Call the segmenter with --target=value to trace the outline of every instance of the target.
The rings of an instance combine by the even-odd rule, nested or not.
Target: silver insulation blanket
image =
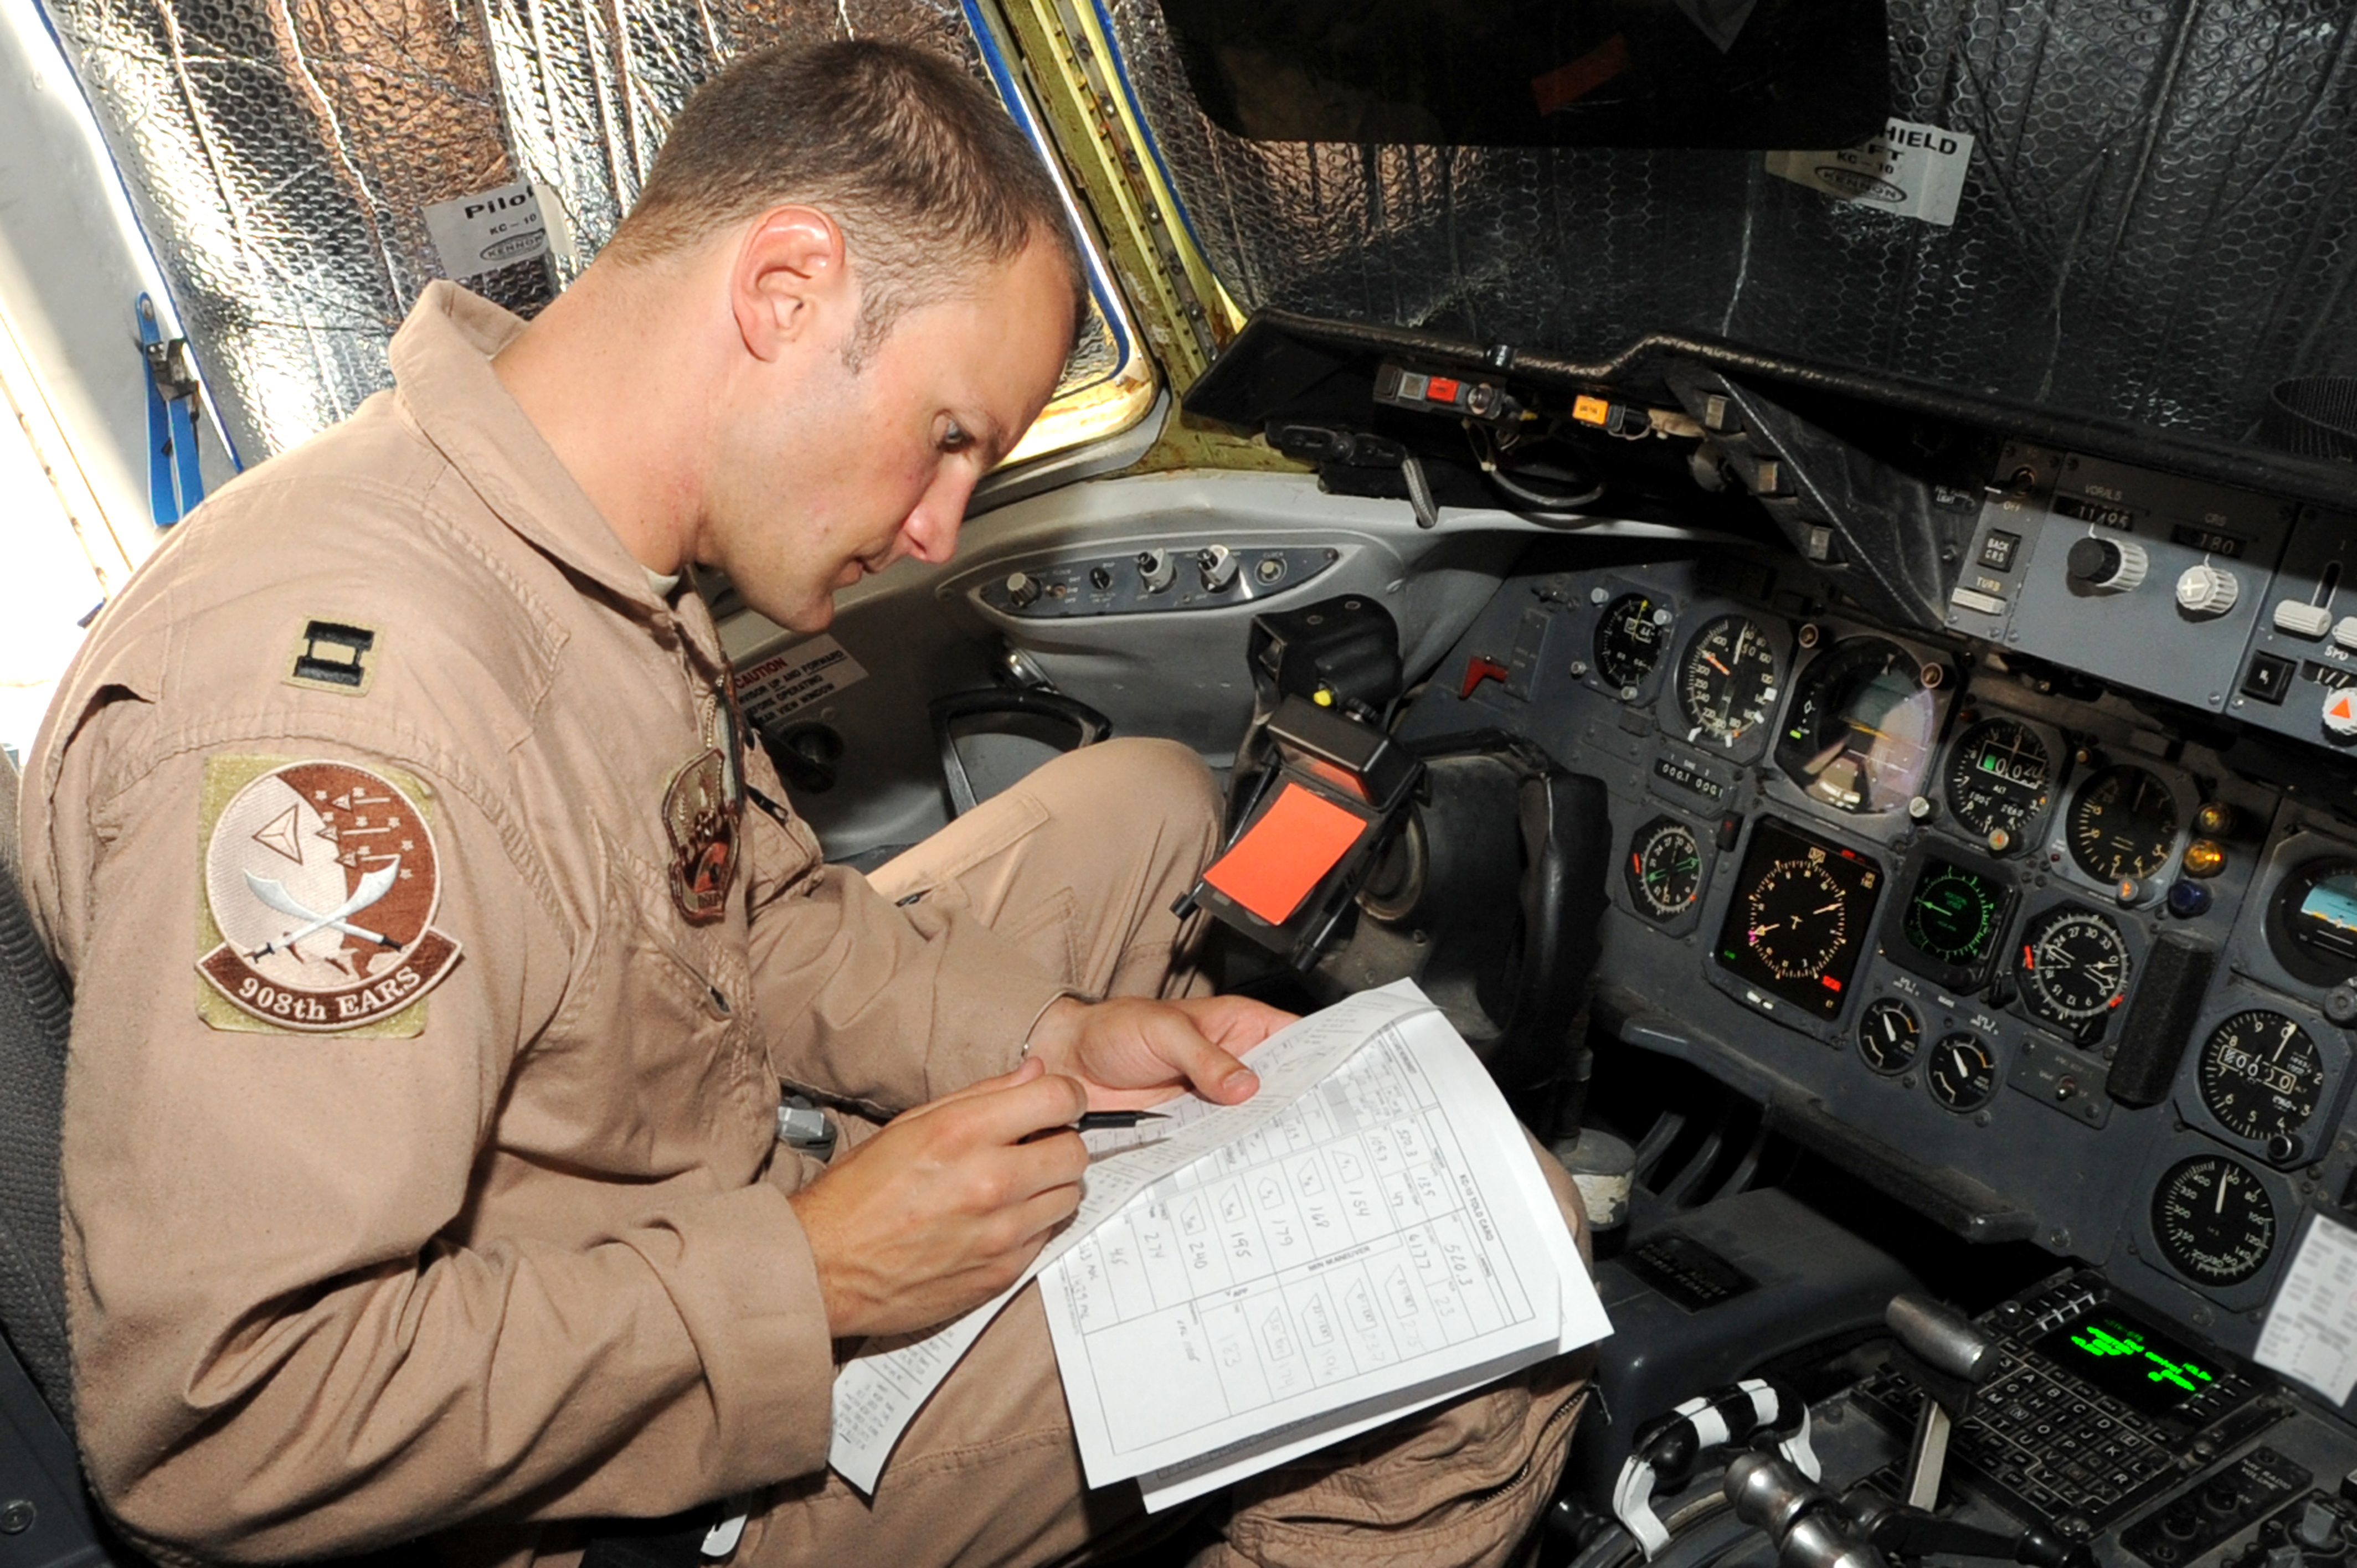
[[[531,179],[550,223],[551,253],[472,278],[468,286],[528,316],[587,262],[636,197],[673,116],[694,88],[739,52],[774,41],[877,36],[923,44],[982,70],[974,42],[955,0],[45,0],[114,150],[240,456],[250,464],[327,427],[389,381],[388,340],[426,282],[446,273],[422,215],[425,207]],[[1085,384],[1113,370],[1112,338],[1100,323],[1077,351],[1065,384]]]
[[[1602,358],[1647,331],[1686,331],[2067,411],[2248,440],[2278,379],[2357,370],[2357,10],[2343,0],[1891,0],[1892,114],[1977,139],[1952,228],[1842,200],[1767,173],[1760,152],[1377,146],[1247,141],[1213,126],[1192,101],[1157,0],[1103,0],[1136,95],[1206,252],[1243,302]]]

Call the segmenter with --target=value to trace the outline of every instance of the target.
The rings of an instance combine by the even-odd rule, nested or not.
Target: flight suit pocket
[[[749,983],[740,921],[692,929],[674,906],[664,872],[627,847],[606,840],[600,845],[604,882],[597,938],[559,1023],[557,1049],[541,1048],[541,1083],[560,1073],[572,1080],[558,1121],[598,1145],[599,1164],[617,1162],[652,1176],[710,1162],[716,1133],[741,1123],[748,1148],[773,1135],[777,1087],[757,1066]]]

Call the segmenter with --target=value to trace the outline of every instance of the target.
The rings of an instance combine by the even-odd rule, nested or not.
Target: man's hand
[[[1040,1250],[1051,1230],[1075,1212],[1089,1156],[1079,1135],[1067,1132],[1022,1142],[1028,1136],[1071,1124],[1087,1106],[1085,1087],[1069,1077],[1051,1076],[1036,1058],[1009,1073],[913,1109],[835,1160],[822,1177],[791,1197],[815,1261],[832,1337],[845,1337],[909,1331],[944,1322],[1006,1289]]]
[[[1237,1057],[1293,1020],[1293,1015],[1242,996],[1217,996],[1165,1002],[1140,998],[1114,998],[1091,1004],[1067,996],[1043,1013],[1030,1036],[1030,1056],[1055,1072],[1082,1080],[1093,1109],[1134,1109],[1151,1105],[1189,1089],[1213,1103],[1234,1104],[1249,1099],[1259,1088],[1259,1079]]]

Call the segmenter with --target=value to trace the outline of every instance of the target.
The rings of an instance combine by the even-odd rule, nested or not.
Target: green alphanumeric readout
[[[2141,1358],[2151,1365],[2143,1369],[2147,1380],[2193,1393],[2214,1380],[2213,1374],[2190,1359],[2174,1360],[2147,1347],[2143,1335],[2115,1318],[2090,1319],[2070,1334],[2068,1341],[2088,1356],[2107,1360],[2117,1358]]]

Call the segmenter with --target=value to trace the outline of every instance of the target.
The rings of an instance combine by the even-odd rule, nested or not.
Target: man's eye
[[[945,452],[961,452],[972,446],[974,439],[963,427],[952,421],[946,425],[939,443],[940,448]]]

